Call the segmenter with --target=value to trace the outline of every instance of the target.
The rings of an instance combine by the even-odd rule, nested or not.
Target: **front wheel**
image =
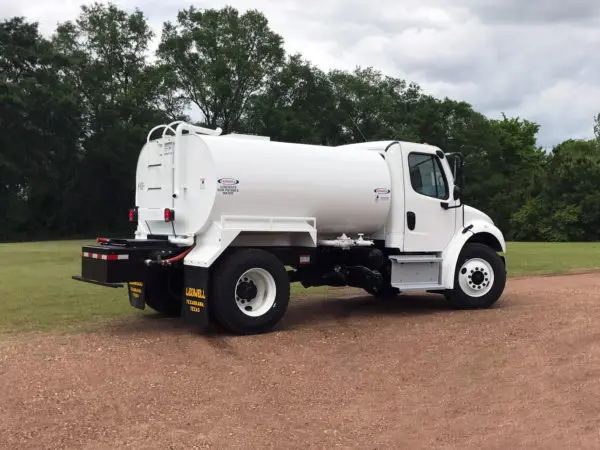
[[[288,307],[290,295],[290,283],[285,267],[277,257],[270,253],[259,249],[245,249],[235,251],[225,257],[215,272],[210,303],[216,321],[228,331],[237,334],[253,334],[266,332],[272,329],[283,317]]]
[[[458,259],[454,279],[454,288],[445,295],[455,308],[464,309],[479,309],[488,308],[496,302],[503,292],[506,281],[506,272],[503,260],[493,249],[485,245],[473,243],[465,245]]]

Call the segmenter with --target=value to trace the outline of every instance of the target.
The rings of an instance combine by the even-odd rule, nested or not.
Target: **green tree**
[[[41,37],[37,23],[27,23],[24,18],[17,17],[0,22],[0,128],[4,131],[0,136],[0,202],[4,207],[5,218],[0,233],[0,237],[50,234],[67,226],[68,220],[65,214],[63,189],[72,177],[76,168],[81,113],[74,90],[62,80],[57,69],[60,59],[48,41]]]
[[[324,72],[298,54],[285,56],[282,38],[271,30],[264,15],[255,9],[241,14],[233,8],[198,10],[193,7],[178,12],[175,24],[165,22],[156,62],[150,64],[148,44],[154,36],[141,10],[126,12],[113,5],[94,4],[82,7],[78,19],[60,24],[51,40],[41,37],[37,25],[17,16],[0,22],[0,125],[4,131],[0,138],[0,203],[6,216],[0,231],[0,239],[127,232],[126,211],[133,203],[135,166],[146,132],[157,124],[187,118],[185,112],[191,105],[203,112],[205,125],[240,132],[266,134],[277,140],[333,145],[366,140],[395,139],[431,143],[448,152],[462,152],[466,161],[466,184],[463,194],[464,201],[489,213],[508,239],[533,240],[597,240],[600,235],[600,113],[594,119],[595,138],[587,140],[567,139],[547,154],[535,144],[539,125],[522,118],[488,119],[466,102],[424,94],[416,83],[384,75],[373,67]]]
[[[148,46],[153,34],[142,12],[138,10],[128,13],[111,4],[105,5],[95,3],[90,6],[82,6],[80,15],[75,22],[68,21],[59,25],[53,40],[55,46],[64,58],[64,78],[77,89],[80,104],[85,108],[85,125],[81,133],[82,154],[76,177],[66,187],[66,191],[74,198],[70,206],[73,211],[86,212],[73,217],[76,229],[102,231],[118,230],[124,226],[127,210],[133,204],[135,166],[145,135],[152,126],[169,120],[168,114],[158,109],[162,98],[168,94],[163,84],[166,75],[148,64]]]
[[[232,7],[225,7],[219,10],[211,9],[201,10],[191,7],[178,12],[176,25],[168,21],[164,24],[161,42],[157,54],[162,63],[172,68],[177,75],[180,89],[184,91],[189,101],[196,105],[203,115],[205,124],[211,127],[221,126],[225,132],[235,130],[247,108],[248,102],[255,96],[264,92],[269,75],[275,72],[284,62],[283,38],[269,28],[268,21],[262,13],[256,10],[250,10],[242,14]]]
[[[600,212],[596,206],[600,200],[600,161],[580,152],[579,143],[571,140],[554,148],[547,161],[542,168],[541,181],[535,195],[529,196],[524,203],[512,216],[511,223],[516,239],[551,241],[596,240],[600,237]]]
[[[379,71],[371,67],[364,68],[358,67],[352,72],[334,70],[329,73],[329,78],[333,89],[335,113],[331,120],[338,124],[337,136],[330,138],[331,143],[342,143],[359,142],[365,140],[391,139],[412,140],[416,137],[415,130],[412,124],[412,117],[422,94],[419,86],[413,83],[408,83],[404,80],[384,75]]]
[[[533,195],[539,186],[541,169],[547,155],[537,144],[536,137],[540,125],[527,120],[518,118],[507,118],[504,114],[502,119],[496,120],[490,120],[492,135],[498,144],[490,147],[485,156],[488,160],[490,171],[488,180],[481,183],[482,195],[488,196],[487,209],[491,212],[494,219],[502,229],[506,230],[508,239],[512,239],[513,231],[510,227],[510,219],[512,214],[521,207],[528,196]]]
[[[322,144],[327,144],[337,131],[336,124],[332,122],[333,106],[333,92],[327,75],[322,71],[303,59],[300,55],[295,54],[288,57],[286,63],[268,79],[264,93],[256,96],[249,102],[248,112],[243,116],[244,131],[270,136],[274,140],[303,143]]]

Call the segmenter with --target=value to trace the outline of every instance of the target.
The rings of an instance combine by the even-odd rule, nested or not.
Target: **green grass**
[[[0,244],[0,302],[2,309],[0,315],[0,332],[28,330],[45,330],[53,328],[77,327],[85,323],[137,314],[146,314],[132,308],[129,304],[126,289],[112,289],[74,281],[71,276],[80,274],[80,248],[91,241],[64,241],[9,244]],[[600,268],[600,243],[509,243],[507,253],[510,275],[557,273],[580,270]],[[299,285],[292,285],[292,292],[297,295],[320,293],[325,296],[326,289],[303,290]]]
[[[65,241],[63,242],[44,242],[0,245],[0,301],[2,305],[2,312],[0,316],[0,330],[5,331],[15,329],[24,330],[66,326],[88,320],[109,318],[131,313],[131,307],[128,302],[125,289],[111,289],[74,281],[71,276],[80,274],[81,259],[80,254],[81,247],[91,241]]]
[[[508,242],[506,253],[509,275],[514,276],[565,273],[600,268],[600,243],[520,243]]]
[[[81,267],[80,251],[83,245],[95,244],[95,241],[68,241],[34,242],[10,244],[0,244],[0,333],[20,330],[45,330],[54,328],[77,327],[83,323],[137,314],[154,314],[153,310],[140,311],[130,307],[126,288],[113,289],[72,280],[71,276],[80,275]],[[322,288],[304,289],[294,282],[291,289],[294,295],[311,294],[315,292],[325,292]]]

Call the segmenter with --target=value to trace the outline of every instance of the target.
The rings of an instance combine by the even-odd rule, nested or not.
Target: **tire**
[[[491,248],[483,244],[474,243],[465,245],[459,256],[456,267],[454,279],[454,288],[446,293],[446,297],[456,309],[483,309],[491,307],[500,297],[504,290],[506,279],[506,269],[502,258]]]
[[[232,333],[242,335],[264,333],[272,330],[275,326],[284,316],[288,306],[290,297],[290,282],[285,267],[277,257],[270,253],[259,249],[243,249],[231,253],[224,257],[214,272],[212,283],[209,307],[213,311],[215,319],[223,328]]]
[[[146,296],[146,305],[162,315],[173,318],[181,316],[182,299],[180,294],[183,284],[183,270],[170,272],[158,271],[151,272],[147,284],[147,288],[153,293]]]
[[[146,302],[147,306],[148,306],[160,314],[172,318],[181,317],[181,304],[173,301],[165,301],[165,299],[153,299]]]

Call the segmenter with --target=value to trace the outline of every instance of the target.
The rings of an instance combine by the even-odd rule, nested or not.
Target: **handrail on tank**
[[[196,133],[216,136],[221,135],[223,130],[219,127],[212,129],[195,125],[182,121],[178,121],[179,123],[177,130],[185,128]]]
[[[162,135],[163,139],[168,130],[172,131],[174,135],[178,135],[176,130],[172,127],[177,124],[177,130],[182,126],[190,131],[200,134],[211,135],[216,136],[221,135],[222,129],[219,127],[215,129],[211,129],[190,124],[180,120],[179,121],[175,121],[168,124],[163,124],[156,126],[149,131],[147,135],[147,142],[149,142],[152,134],[159,129],[164,128]]]
[[[151,141],[150,140],[150,136],[157,130],[161,128],[169,127],[167,126],[169,125],[161,124],[163,125],[158,125],[153,128],[148,132],[147,137],[147,142]]]
[[[174,136],[176,133],[175,128],[174,130],[173,126],[181,123],[185,123],[182,121],[174,121],[165,126],[165,128],[163,131],[162,137],[164,138],[167,131],[170,130],[171,130]]]

